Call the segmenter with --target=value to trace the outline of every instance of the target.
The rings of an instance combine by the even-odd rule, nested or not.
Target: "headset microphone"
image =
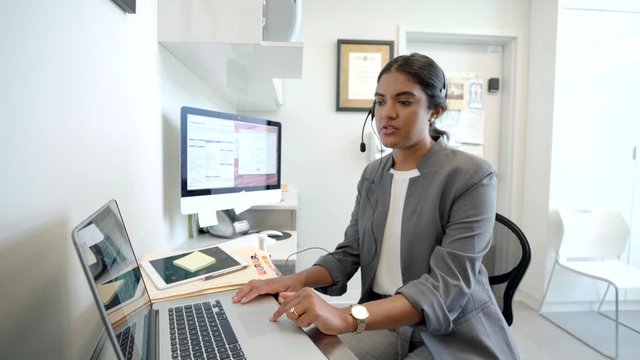
[[[365,151],[366,153],[366,145],[364,141],[364,132],[367,121],[369,118],[370,115],[372,120],[373,120],[373,107],[371,107],[368,112],[367,116],[365,118],[362,128],[361,135],[360,152],[364,153]]]

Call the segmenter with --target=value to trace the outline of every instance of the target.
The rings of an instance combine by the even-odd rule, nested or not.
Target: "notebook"
[[[292,322],[283,317],[276,323],[267,320],[279,305],[272,296],[261,297],[245,305],[233,304],[231,298],[235,290],[177,300],[151,303],[138,262],[132,247],[116,200],[111,200],[72,230],[72,238],[104,325],[101,334],[96,334],[96,346],[91,359],[115,358],[122,359],[283,359],[302,358],[309,359],[327,359],[305,333]]]

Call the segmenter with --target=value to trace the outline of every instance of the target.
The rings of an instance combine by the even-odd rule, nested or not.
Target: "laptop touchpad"
[[[297,325],[283,315],[277,322],[273,322],[269,321],[269,316],[265,316],[265,313],[263,309],[255,309],[255,310],[239,312],[236,316],[242,325],[246,333],[252,337],[264,336],[267,335],[272,334],[277,331],[280,332],[298,333]]]

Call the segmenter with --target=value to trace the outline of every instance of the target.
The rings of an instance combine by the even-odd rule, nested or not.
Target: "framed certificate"
[[[390,61],[394,53],[394,41],[352,40],[338,39],[337,70],[337,90],[336,111],[368,111],[372,105],[378,76],[380,71],[386,63]]]

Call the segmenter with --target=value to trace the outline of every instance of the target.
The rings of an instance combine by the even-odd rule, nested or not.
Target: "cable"
[[[379,147],[380,157],[381,159],[384,153],[384,146],[378,133],[374,127],[373,124],[373,122],[371,122],[370,125],[372,132],[376,137],[380,146]],[[377,175],[377,172],[376,173]]]
[[[288,263],[289,259],[293,256],[309,250],[322,250],[326,252],[327,254],[332,256],[337,262],[343,266],[345,266],[344,264],[329,251],[321,247],[310,247],[295,252],[289,255],[285,260],[284,268],[287,269],[288,267]]]
[[[376,256],[378,251],[377,240],[376,235],[374,231],[373,224],[375,212],[375,208],[370,198],[369,194],[372,188],[375,183],[375,180],[381,168],[382,162],[382,156],[383,152],[382,145],[380,148],[381,156],[378,160],[378,166],[374,175],[372,181],[365,194],[365,196],[369,204],[372,209],[372,215],[370,219],[370,230],[373,237],[375,246],[373,255],[369,262],[365,264],[361,264],[360,267],[368,266],[373,262]],[[374,132],[380,141],[380,144],[383,145],[378,135]]]

